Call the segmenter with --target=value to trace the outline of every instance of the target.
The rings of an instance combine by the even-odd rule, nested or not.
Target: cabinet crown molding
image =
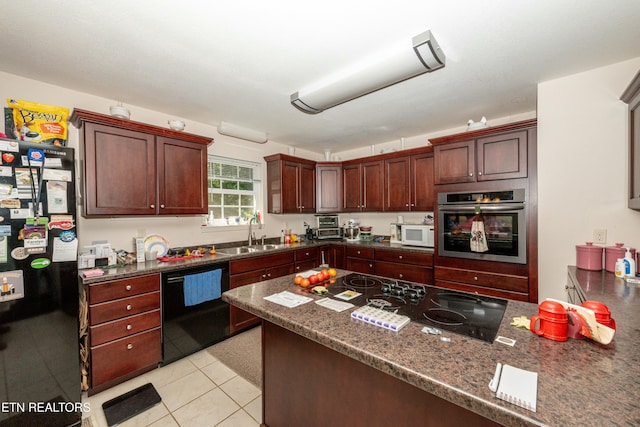
[[[74,109],[69,120],[76,128],[80,129],[84,122],[88,122],[98,124],[134,131],[142,132],[158,136],[166,137],[177,140],[196,143],[204,145],[208,145],[213,142],[213,138],[205,137],[193,134],[177,131],[170,129],[125,119],[121,119],[108,115],[102,114],[80,109]]]

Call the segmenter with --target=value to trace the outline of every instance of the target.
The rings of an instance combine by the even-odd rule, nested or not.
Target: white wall
[[[632,60],[542,83],[538,87],[538,122],[539,276],[539,300],[549,297],[567,300],[564,290],[567,265],[576,265],[575,246],[593,240],[593,229],[607,229],[607,247],[619,242],[640,249],[640,212],[627,209],[628,179],[628,106],[618,99],[640,67],[640,57]]]

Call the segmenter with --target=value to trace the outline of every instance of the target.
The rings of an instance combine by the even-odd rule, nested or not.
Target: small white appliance
[[[402,245],[429,247],[434,247],[435,238],[433,225],[417,224],[401,224],[401,235],[402,233],[401,241]]]

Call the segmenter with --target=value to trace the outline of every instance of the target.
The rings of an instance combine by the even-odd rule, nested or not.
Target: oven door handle
[[[511,205],[480,205],[481,211],[494,211],[499,212],[520,210],[524,210],[524,204],[515,204]],[[461,212],[474,212],[476,208],[476,205],[471,206],[467,205],[462,205],[460,206],[439,206],[439,210],[442,212],[452,213]]]

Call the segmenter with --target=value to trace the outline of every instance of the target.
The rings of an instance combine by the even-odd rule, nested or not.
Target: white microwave
[[[434,231],[434,225],[414,224],[401,224],[401,231],[402,237],[400,242],[404,245],[428,247],[434,247],[435,236]]]

